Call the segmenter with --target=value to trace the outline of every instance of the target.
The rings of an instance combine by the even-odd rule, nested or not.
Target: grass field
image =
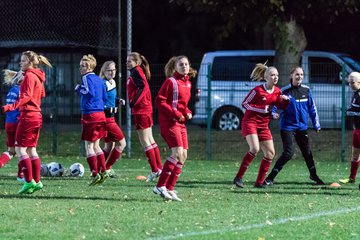
[[[308,179],[308,175],[304,162],[296,159],[290,162],[279,175],[273,188],[256,189],[251,186],[256,177],[259,159],[254,161],[245,176],[245,189],[235,189],[231,182],[239,166],[239,162],[225,161],[191,161],[187,162],[176,188],[184,202],[165,202],[151,191],[154,184],[135,180],[136,175],[148,175],[148,166],[145,160],[123,159],[116,165],[116,172],[120,174],[119,178],[109,180],[101,186],[87,187],[88,177],[78,178],[65,177],[55,178],[43,177],[44,189],[31,195],[20,195],[16,193],[22,186],[15,181],[16,164],[13,160],[0,171],[0,194],[1,218],[0,239],[360,239],[360,230],[356,223],[360,217],[359,190],[355,184],[335,188],[328,186],[316,186]],[[329,184],[348,174],[347,163],[321,162],[317,164],[321,178]],[[65,157],[56,159],[66,166],[83,159]]]

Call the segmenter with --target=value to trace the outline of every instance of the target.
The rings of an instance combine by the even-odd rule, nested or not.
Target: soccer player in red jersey
[[[269,67],[264,64],[256,64],[256,65],[251,74],[251,79],[260,81],[264,79],[266,82],[252,89],[245,98],[242,103],[243,108],[246,109],[242,122],[242,135],[246,140],[249,146],[249,150],[245,155],[237,174],[233,181],[234,184],[238,187],[243,188],[243,176],[254,158],[260,149],[263,151],[264,155],[260,165],[257,178],[254,185],[256,188],[260,188],[264,187],[264,180],[271,163],[275,155],[275,151],[272,136],[268,125],[269,125],[272,109],[275,106],[280,109],[285,109],[289,102],[289,98],[281,93],[281,90],[276,85],[279,79],[279,75],[277,69],[274,67]]]
[[[162,168],[162,163],[159,149],[154,139],[152,132],[153,120],[152,113],[153,111],[151,94],[148,82],[151,76],[149,64],[145,57],[136,52],[128,53],[126,64],[127,68],[130,72],[130,76],[127,80],[127,90],[129,103],[140,142],[143,147],[151,169],[151,172],[145,181],[150,182],[161,175]]]
[[[182,201],[174,190],[178,178],[182,171],[183,164],[187,158],[188,144],[187,131],[185,123],[188,120],[192,119],[192,113],[188,107],[188,103],[191,96],[191,83],[189,79],[190,64],[188,58],[185,56],[179,56],[171,59],[165,68],[165,73],[169,72],[169,69],[174,69],[175,71],[172,76],[166,79],[158,93],[156,100],[156,105],[158,109],[160,130],[162,136],[171,150],[171,154],[166,160],[161,174],[157,184],[153,190],[154,193],[159,195],[167,200]]]
[[[45,90],[44,86],[45,78],[45,73],[38,67],[41,63],[51,68],[52,66],[47,58],[32,51],[26,51],[22,53],[20,64],[21,69],[24,73],[23,80],[20,85],[20,94],[19,98],[15,103],[2,106],[3,112],[13,111],[13,110],[18,108],[20,112],[19,120],[15,137],[15,151],[19,159],[18,165],[19,164],[25,176],[25,183],[18,193],[32,193],[43,188],[43,184],[40,180],[41,161],[36,150],[42,124],[41,103],[41,99],[45,97]]]

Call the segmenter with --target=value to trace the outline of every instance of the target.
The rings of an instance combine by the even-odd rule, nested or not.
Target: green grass
[[[57,178],[43,177],[44,189],[31,195],[20,195],[16,192],[22,187],[15,180],[16,165],[14,159],[0,171],[0,195],[1,217],[0,239],[291,239],[359,239],[360,231],[356,223],[360,216],[359,191],[357,185],[345,185],[340,188],[332,188],[328,186],[314,186],[310,180],[303,160],[296,159],[289,162],[276,180],[274,188],[256,189],[252,187],[257,173],[259,158],[253,162],[245,176],[245,189],[235,189],[231,182],[239,166],[239,162],[227,161],[187,161],[176,188],[184,202],[165,202],[151,191],[154,184],[135,180],[136,175],[148,175],[148,166],[146,160],[122,159],[116,166],[116,172],[122,174],[119,178],[107,180],[102,186],[88,187],[87,184],[89,171],[84,178],[61,177]],[[348,175],[347,164],[320,161],[317,165],[321,177],[328,183],[336,181],[340,178]],[[56,160],[67,166],[82,159],[67,157],[60,157]]]
[[[242,156],[248,148],[238,131],[228,132],[213,131],[212,161],[204,161],[206,135],[204,129],[190,127],[189,136],[190,145],[189,158],[185,165],[176,188],[183,202],[165,202],[158,196],[152,193],[153,184],[135,180],[136,175],[148,175],[149,166],[139,145],[136,134],[132,132],[132,155],[130,160],[124,156],[114,167],[120,178],[110,179],[101,186],[87,187],[89,173],[85,158],[81,154],[79,131],[58,131],[58,156],[51,155],[52,147],[51,132],[42,131],[38,151],[43,162],[57,161],[68,167],[75,162],[82,162],[87,172],[83,178],[61,177],[57,178],[43,177],[44,189],[31,195],[20,195],[16,192],[22,187],[16,180],[16,158],[0,169],[0,239],[163,239],[253,239],[257,240],[270,239],[360,239],[360,231],[357,224],[360,215],[359,190],[357,184],[344,185],[340,188],[331,188],[329,184],[347,176],[349,172],[349,162],[339,163],[339,143],[340,139],[338,131],[324,131],[320,134],[309,132],[319,176],[328,184],[324,186],[315,186],[308,178],[308,172],[298,150],[294,159],[290,161],[276,179],[274,187],[263,189],[254,189],[253,187],[262,153],[255,159],[245,175],[245,189],[234,188],[232,181],[238,169]],[[162,151],[163,161],[170,154],[155,127],[154,135]],[[277,154],[281,153],[281,143],[278,134],[273,132]],[[350,152],[350,144],[345,152],[348,160]],[[349,131],[346,138],[347,145],[351,139]],[[0,144],[4,145],[4,139],[0,139]]]

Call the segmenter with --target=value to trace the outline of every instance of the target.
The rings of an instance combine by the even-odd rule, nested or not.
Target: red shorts
[[[81,123],[93,123],[104,122],[106,121],[106,117],[104,111],[100,111],[102,112],[97,112],[86,114],[82,114],[81,119]]]
[[[94,142],[99,139],[106,137],[105,122],[89,123],[84,123],[83,121],[82,126],[82,134],[81,139],[85,141]]]
[[[259,127],[254,123],[250,122],[242,121],[242,135],[245,139],[247,135],[254,134],[258,135],[258,138],[260,142],[264,141],[273,140],[271,132],[268,126],[264,127]]]
[[[42,126],[42,121],[31,121],[33,122],[26,121],[22,121],[21,118],[18,124],[16,133],[15,138],[15,146],[22,147],[36,147],[39,139],[40,131],[40,130]]]
[[[121,140],[124,139],[124,135],[120,128],[116,122],[114,117],[109,117],[111,118],[106,118],[106,122],[105,129],[107,131],[107,135],[104,139],[104,142],[116,142]]]
[[[7,147],[15,147],[15,141],[16,131],[18,124],[19,123],[5,123],[5,130],[7,137],[6,143]]]
[[[360,148],[360,130],[356,129],[354,130],[353,131],[352,142],[352,146],[356,148]]]
[[[136,125],[136,129],[145,129],[149,128],[153,126],[153,121],[152,116],[150,113],[149,115],[145,114],[135,114],[134,117],[134,124]]]
[[[163,122],[161,123],[160,124],[160,132],[162,137],[163,137],[169,148],[178,147],[183,147],[184,149],[188,149],[188,145],[187,130],[185,124],[181,124],[177,122]]]

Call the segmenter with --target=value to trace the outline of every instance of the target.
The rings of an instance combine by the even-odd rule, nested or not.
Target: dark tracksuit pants
[[[271,172],[268,176],[267,179],[273,180],[287,162],[293,157],[295,150],[295,145],[293,140],[294,138],[300,149],[306,163],[308,169],[311,176],[316,176],[316,170],[314,162],[312,153],[310,147],[308,135],[306,130],[302,131],[287,131],[281,130],[280,135],[281,133],[281,137],[283,144],[283,151],[281,155],[275,164]]]

